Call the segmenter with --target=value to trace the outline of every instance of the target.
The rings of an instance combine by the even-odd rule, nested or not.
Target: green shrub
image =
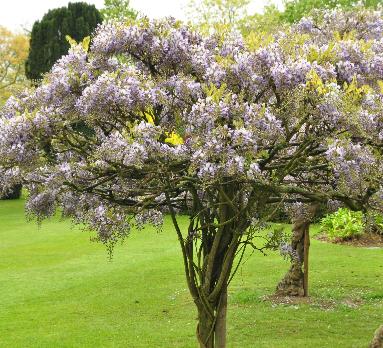
[[[19,199],[21,197],[22,191],[22,186],[21,184],[17,184],[13,186],[8,193],[2,196],[0,196],[0,199],[5,200]]]
[[[362,212],[355,212],[350,210],[346,208],[341,208],[336,212],[328,215],[321,220],[321,231],[325,232],[330,240],[338,240],[336,239],[344,240],[351,239],[359,236],[363,234],[365,225]]]
[[[383,215],[381,214],[375,213],[371,213],[367,215],[366,222],[365,231],[370,233],[381,234],[383,235]]]

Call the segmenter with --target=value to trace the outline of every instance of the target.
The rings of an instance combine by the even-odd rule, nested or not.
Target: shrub
[[[366,222],[365,231],[371,233],[379,234],[383,235],[383,216],[382,214],[374,213],[370,213],[372,214],[368,214],[366,218]]]
[[[321,231],[325,232],[329,238],[329,239],[334,240],[338,239],[343,240],[351,239],[359,236],[363,234],[365,225],[363,218],[363,213],[358,211],[359,212],[352,211],[346,208],[341,208],[336,212],[328,215],[321,220]]]
[[[10,189],[8,193],[0,197],[0,199],[7,200],[14,199],[18,199],[21,197],[22,191],[22,185],[20,184],[16,184]]]

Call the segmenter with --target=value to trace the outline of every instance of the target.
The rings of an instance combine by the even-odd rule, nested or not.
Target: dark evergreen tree
[[[41,20],[34,23],[31,34],[29,55],[26,64],[26,75],[28,79],[35,80],[41,79],[42,75],[50,70],[53,65],[60,57],[68,52],[69,44],[66,39],[66,35],[68,35],[77,41],[81,41],[85,37],[90,35],[96,27],[102,20],[101,14],[94,5],[90,5],[83,2],[69,3],[68,6],[50,10]]]

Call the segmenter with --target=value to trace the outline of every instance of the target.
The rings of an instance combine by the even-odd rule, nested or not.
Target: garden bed
[[[365,233],[357,237],[345,240],[340,238],[334,239],[329,239],[327,235],[322,233],[314,237],[316,239],[322,241],[338,244],[355,246],[356,247],[376,247],[383,248],[383,235],[378,234],[374,233]]]

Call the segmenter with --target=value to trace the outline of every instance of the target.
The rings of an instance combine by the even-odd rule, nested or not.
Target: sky
[[[31,29],[34,22],[42,17],[49,9],[66,6],[69,0],[0,0],[0,25],[4,26],[14,31],[20,31],[24,29]],[[185,19],[185,11],[188,0],[131,0],[130,3],[133,8],[145,14],[150,17],[155,18],[167,16],[173,16],[180,19]],[[270,2],[275,3],[280,6],[283,0],[252,0],[248,10],[252,12],[260,11],[264,5]],[[103,7],[104,0],[78,0],[79,1],[84,1],[88,3],[93,4],[99,9]],[[75,3],[77,0],[70,0]]]

